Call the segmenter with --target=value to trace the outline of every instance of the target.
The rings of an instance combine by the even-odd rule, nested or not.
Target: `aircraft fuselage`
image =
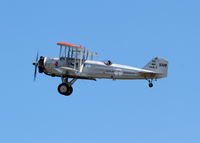
[[[79,60],[70,59],[50,58],[46,58],[45,56],[44,63],[44,72],[48,75],[62,77],[76,78],[85,79],[95,79],[99,78],[99,79],[103,78],[108,79],[156,79],[161,78],[164,76],[161,74],[152,74],[152,71],[147,70],[139,68],[128,66],[110,63],[111,64],[104,63],[106,62],[87,60],[83,62],[82,60],[83,65],[79,66],[80,62]]]

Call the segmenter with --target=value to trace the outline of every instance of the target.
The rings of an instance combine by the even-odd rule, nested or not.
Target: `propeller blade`
[[[34,81],[36,81],[37,69],[37,63],[35,66],[34,77]]]
[[[34,63],[32,64],[35,66],[34,75],[34,81],[36,81],[37,71],[38,64],[38,60],[39,52],[37,51],[36,59]]]
[[[37,49],[37,51],[36,62],[38,62],[38,57],[39,53]]]

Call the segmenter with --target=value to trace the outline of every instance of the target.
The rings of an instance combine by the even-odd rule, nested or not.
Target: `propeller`
[[[34,80],[35,82],[37,73],[38,63],[38,58],[39,52],[37,51],[36,59],[34,63],[33,61],[33,65],[35,66],[34,76]]]

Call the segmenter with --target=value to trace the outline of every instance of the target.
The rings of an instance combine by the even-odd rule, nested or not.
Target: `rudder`
[[[156,57],[152,59],[143,69],[144,69],[156,72],[162,75],[160,76],[162,77],[167,77],[168,71],[168,61],[162,58]]]

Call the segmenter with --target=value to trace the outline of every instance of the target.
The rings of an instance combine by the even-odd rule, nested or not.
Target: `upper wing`
[[[66,43],[57,43],[57,45],[63,46],[67,46],[71,47],[85,49],[81,46],[75,45],[76,44]]]

